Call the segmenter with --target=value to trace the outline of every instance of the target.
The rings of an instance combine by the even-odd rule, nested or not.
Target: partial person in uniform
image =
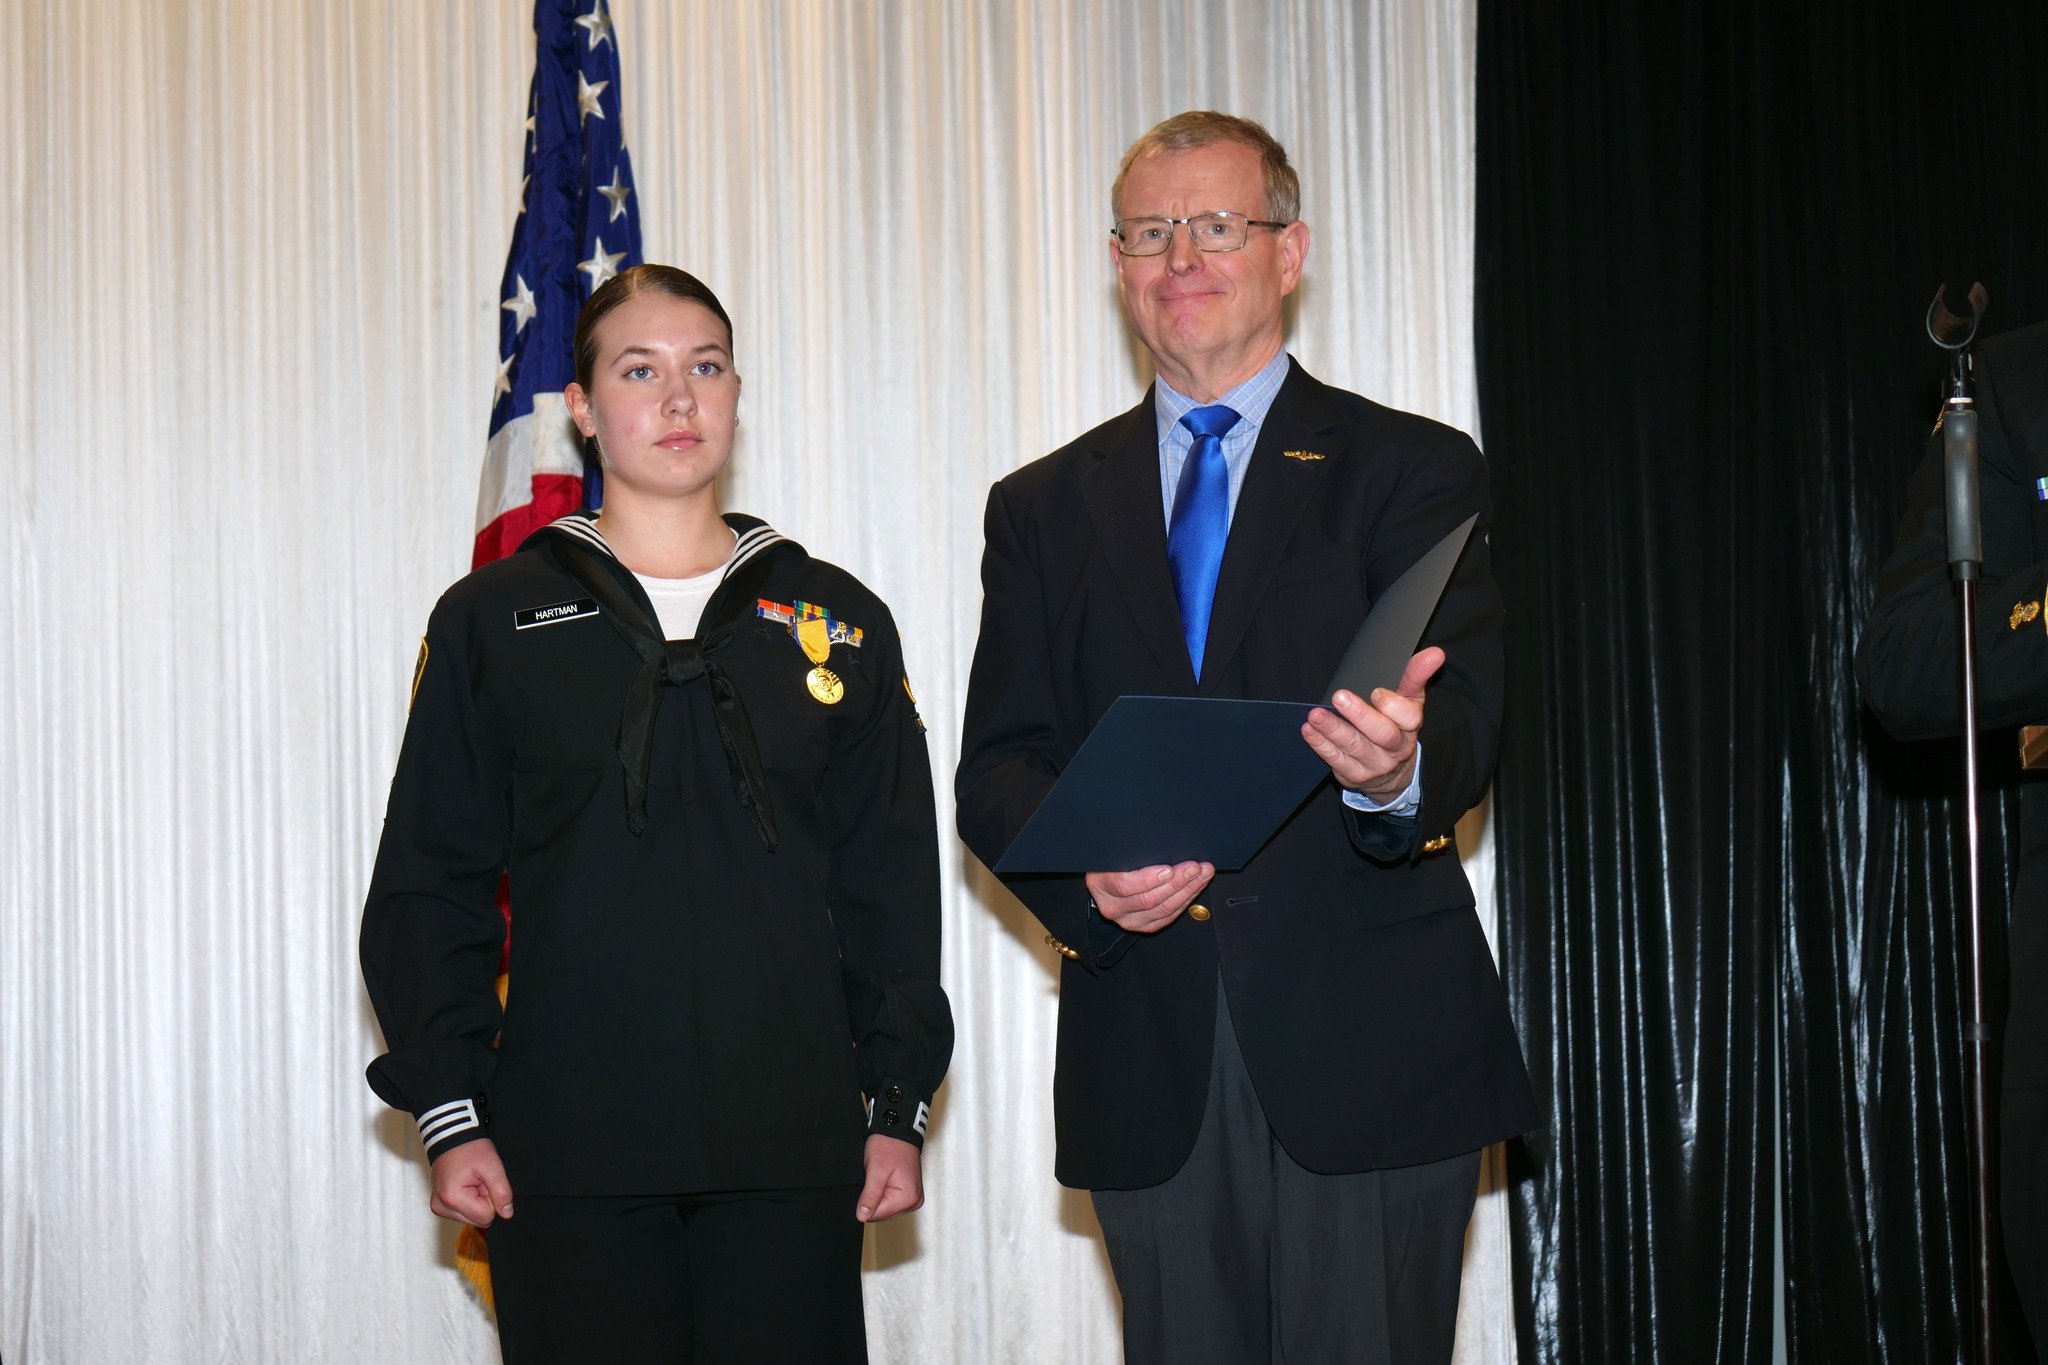
[[[362,968],[389,1051],[369,1066],[371,1088],[419,1121],[438,1215],[484,1228],[506,1361],[662,1360],[832,1362],[866,1359],[860,1275],[862,1228],[922,1203],[920,1148],[953,1041],[949,1005],[939,983],[938,856],[927,748],[889,609],[854,578],[753,517],[719,512],[715,481],[732,453],[740,392],[730,319],[710,289],[678,269],[648,265],[630,269],[595,290],[578,319],[569,411],[604,461],[604,511],[561,519],[450,588],[431,614],[361,933]],[[493,899],[503,873],[515,907],[505,1006],[493,990],[505,927]]]
[[[2023,725],[2048,723],[2048,438],[2048,324],[2037,324],[1989,339],[1975,349],[1983,558],[1976,625],[1980,728],[2011,733]],[[2011,895],[2008,943],[2010,997],[2004,1038],[1999,1119],[2001,1220],[2006,1254],[2034,1340],[2048,1346],[2048,783],[2030,774],[2022,790],[2022,846]],[[1957,735],[1961,724],[1955,596],[1947,561],[1941,429],[1938,424],[1912,480],[1898,543],[1880,575],[1875,605],[1859,644],[1855,669],[1865,699],[1891,734],[1909,741]]]
[[[1299,283],[1310,240],[1286,151],[1256,122],[1199,111],[1167,119],[1131,146],[1113,184],[1109,258],[1131,326],[1156,361],[1157,381],[1137,407],[996,483],[986,505],[983,608],[956,784],[961,837],[993,867],[1107,707],[1122,693],[1310,701],[1320,694],[1373,600],[1467,516],[1480,522],[1400,687],[1314,709],[1301,732],[1331,776],[1241,872],[1198,863],[1004,879],[1043,924],[1062,959],[1055,1101],[1060,1181],[1091,1190],[1123,1302],[1126,1358],[1134,1362],[1438,1362],[1452,1354],[1465,1230],[1477,1195],[1481,1148],[1539,1123],[1504,994],[1449,831],[1482,798],[1494,768],[1502,693],[1501,602],[1489,572],[1487,471],[1478,450],[1460,432],[1319,383],[1284,352],[1283,300]]]

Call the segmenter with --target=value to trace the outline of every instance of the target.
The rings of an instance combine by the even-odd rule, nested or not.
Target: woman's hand
[[[923,1202],[920,1149],[908,1142],[880,1134],[867,1136],[864,1153],[866,1183],[858,1199],[857,1218],[864,1223],[880,1222],[919,1208]]]
[[[498,1217],[513,1217],[512,1191],[503,1165],[493,1142],[485,1137],[451,1148],[433,1160],[431,1167],[432,1191],[430,1207],[437,1216],[485,1229]]]

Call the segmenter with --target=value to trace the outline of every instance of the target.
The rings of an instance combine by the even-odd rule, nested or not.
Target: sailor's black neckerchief
[[[558,518],[542,530],[558,563],[592,595],[603,614],[643,661],[626,694],[616,749],[624,768],[627,826],[636,837],[645,831],[656,721],[664,688],[704,680],[711,689],[717,726],[736,798],[749,813],[765,849],[775,851],[777,828],[756,741],[742,698],[716,657],[751,616],[775,559],[804,550],[755,518],[729,513],[724,518],[739,537],[721,580],[708,601],[695,639],[666,641],[644,590],[607,545],[587,512]]]

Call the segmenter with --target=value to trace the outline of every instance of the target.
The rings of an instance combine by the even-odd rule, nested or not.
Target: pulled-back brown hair
[[[733,329],[730,317],[714,293],[697,278],[671,265],[641,264],[617,274],[593,292],[580,311],[574,331],[572,349],[576,382],[588,391],[593,380],[597,345],[594,331],[604,317],[635,296],[647,292],[657,292],[703,305],[726,326],[730,351]]]
[[[1249,146],[1260,152],[1266,196],[1266,217],[1291,224],[1300,216],[1300,183],[1283,146],[1256,121],[1211,110],[1197,110],[1180,113],[1160,122],[1137,139],[1125,153],[1112,186],[1112,218],[1123,216],[1121,197],[1129,171],[1141,159],[1230,141]]]

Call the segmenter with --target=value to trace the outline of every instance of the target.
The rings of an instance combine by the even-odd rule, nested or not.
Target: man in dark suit
[[[1309,241],[1286,152],[1257,124],[1209,112],[1171,118],[1134,143],[1111,190],[1117,221],[1110,250],[1127,316],[1156,362],[1158,382],[1137,408],[998,482],[987,503],[983,617],[969,687],[957,797],[962,838],[993,866],[1106,708],[1123,693],[1310,700],[1320,696],[1356,626],[1379,593],[1468,515],[1481,522],[1401,686],[1314,710],[1302,734],[1333,774],[1241,872],[1198,863],[1008,880],[1063,955],[1055,1105],[1061,1182],[1092,1190],[1124,1305],[1126,1358],[1135,1361],[1441,1362],[1452,1350],[1464,1232],[1475,1200],[1480,1149],[1538,1122],[1504,996],[1448,831],[1481,798],[1494,766],[1502,684],[1499,598],[1488,569],[1486,468],[1468,437],[1316,382],[1283,352],[1282,300],[1298,284]]]
[[[1985,341],[1976,354],[1983,559],[1976,628],[1980,727],[1992,731],[2048,722],[2048,372],[2048,324],[2037,324]],[[2008,943],[2010,995],[2003,1051],[2000,1110],[2001,1214],[2007,1257],[2034,1340],[2048,1347],[2048,780],[2028,779],[2022,792],[2022,849],[2012,894]],[[1947,564],[1940,426],[1911,482],[1898,544],[1880,575],[1876,605],[1859,644],[1856,670],[1866,701],[1893,734],[1909,741],[1957,734],[1960,722],[1955,599]]]

